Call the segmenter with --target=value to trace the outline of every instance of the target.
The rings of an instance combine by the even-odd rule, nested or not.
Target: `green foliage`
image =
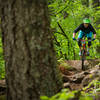
[[[97,21],[100,17],[100,10],[97,10],[97,8],[93,8],[91,4],[91,2],[90,1],[90,6],[88,7],[87,5],[83,5],[83,1],[81,0],[52,0],[52,1],[49,5],[49,7],[51,15],[51,28],[52,28],[54,32],[53,32],[55,37],[56,37],[57,40],[55,42],[54,40],[55,48],[57,55],[58,59],[62,58],[67,59],[80,59],[78,55],[79,49],[78,44],[77,46],[77,42],[73,42],[72,38],[72,34],[75,28],[80,24],[81,24],[84,17],[89,16],[91,20],[91,22],[94,27],[100,27],[100,25],[97,26],[96,21],[97,23]],[[92,42],[92,45],[90,53],[91,54],[91,58],[99,58],[100,56],[100,51],[99,53],[100,45],[100,29],[96,29],[97,33],[98,40],[97,40],[94,42]],[[65,33],[68,37],[68,39],[62,34],[62,32],[57,24],[57,22],[59,22]],[[60,44],[58,45],[57,46],[57,41]],[[69,38],[69,43],[68,45],[68,40]],[[99,6],[98,9],[100,8]],[[77,34],[78,36],[78,33]]]
[[[87,93],[85,93],[85,94],[78,91],[70,91],[67,89],[63,89],[61,92],[51,97],[50,98],[46,96],[41,96],[41,98],[40,96],[41,100],[69,100],[76,97],[77,93],[78,95],[79,100],[93,100],[93,98]]]
[[[59,93],[49,98],[45,96],[41,96],[41,100],[68,100],[69,98],[73,98],[74,97],[74,93],[77,91],[74,91],[72,92],[67,89],[64,89],[60,92],[62,93]]]
[[[59,93],[58,93],[55,95],[51,97],[43,96],[39,97],[42,99],[40,100],[70,100],[72,98],[76,98],[76,95],[79,99],[77,100],[93,100],[93,96],[94,97],[96,98],[97,94],[97,92],[100,92],[100,81],[94,80],[88,85],[88,86],[84,88],[80,91],[81,90],[77,90],[71,91],[67,89],[61,89],[63,90]],[[91,86],[92,84],[92,88]],[[88,93],[87,91],[88,89]]]
[[[92,88],[92,92],[97,90],[96,89],[99,89],[100,88],[100,81],[97,80],[93,80],[92,82],[89,83],[89,85],[83,88],[84,91],[87,91],[88,90],[88,91],[91,91]],[[91,88],[91,87],[93,87]],[[89,90],[90,89],[90,90]]]
[[[0,95],[0,100],[6,100],[6,96],[4,95]]]

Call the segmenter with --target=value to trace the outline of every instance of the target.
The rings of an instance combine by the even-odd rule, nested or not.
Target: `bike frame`
[[[86,46],[86,41],[87,41],[89,40],[85,40],[85,36],[84,39],[81,40],[82,46],[82,51],[81,49],[82,55],[79,57],[81,57],[82,63],[82,70],[85,70],[84,66],[84,62],[86,58],[86,51],[87,53]]]
[[[80,58],[82,62],[82,70],[85,70],[84,62],[86,58],[87,54],[86,56],[87,51],[86,46],[86,41],[90,41],[92,40],[88,40],[84,39],[87,37],[84,36],[82,40],[81,38],[82,50],[81,49],[82,56],[81,54]],[[77,41],[78,41],[78,40],[77,39]]]

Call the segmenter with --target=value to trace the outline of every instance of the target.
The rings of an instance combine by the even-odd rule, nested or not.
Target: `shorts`
[[[85,36],[90,39],[92,38],[93,31],[92,33],[90,30],[90,33],[86,33],[80,30],[79,34],[78,35],[78,39],[81,39]]]

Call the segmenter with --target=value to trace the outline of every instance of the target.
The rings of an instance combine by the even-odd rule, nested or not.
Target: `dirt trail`
[[[81,61],[79,60],[71,60],[62,62],[65,64],[60,64],[60,65],[59,67],[62,74],[64,84],[64,88],[70,88],[68,89],[73,90],[82,89],[82,87],[86,86],[93,80],[98,79],[99,81],[100,77],[100,67],[99,62],[100,64],[100,59],[95,59],[97,60],[86,60],[85,62],[85,66],[86,70],[84,71],[81,70]]]
[[[86,60],[85,63],[86,70],[84,71],[81,70],[81,61],[79,60],[71,60],[62,62],[59,66],[60,71],[61,71],[64,84],[63,83],[64,88],[69,88],[71,90],[75,90],[82,89],[82,87],[87,86],[91,81],[96,79],[100,80],[100,59],[95,59],[97,60]],[[0,80],[0,95],[5,94],[6,87],[5,80]]]

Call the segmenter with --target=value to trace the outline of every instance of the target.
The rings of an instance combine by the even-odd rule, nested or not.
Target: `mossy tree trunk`
[[[50,33],[48,15],[47,0],[0,0],[0,10],[1,18],[2,26],[1,24],[2,30],[2,38],[3,42],[4,56],[6,69],[6,73],[7,93],[7,100],[39,100],[41,95],[53,96],[57,91],[58,92],[61,87],[62,82],[59,79],[59,72],[56,67],[56,60],[54,48],[53,49],[52,34]]]

